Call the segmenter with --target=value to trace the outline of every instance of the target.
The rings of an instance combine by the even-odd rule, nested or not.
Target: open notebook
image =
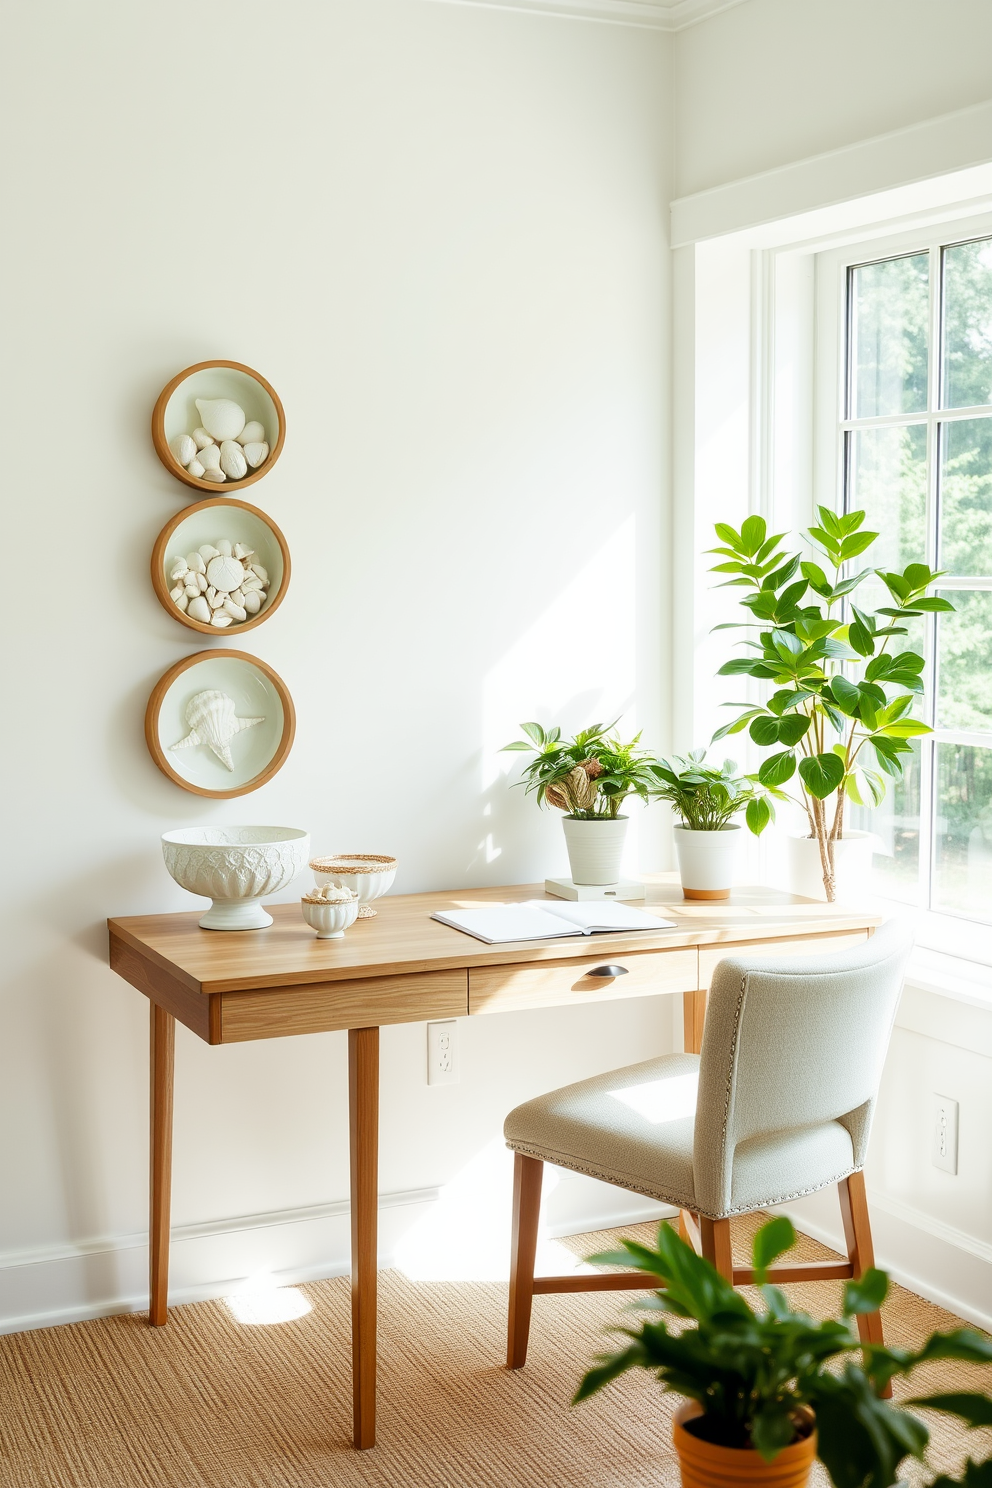
[[[609,932],[676,928],[676,924],[620,903],[558,903],[551,905],[545,901],[533,900],[520,903],[500,903],[434,912],[432,918],[490,944]]]

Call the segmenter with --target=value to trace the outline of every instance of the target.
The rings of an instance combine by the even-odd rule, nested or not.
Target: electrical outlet
[[[459,1082],[460,1076],[457,1053],[457,1020],[427,1023],[428,1085],[452,1084]]]
[[[933,1099],[933,1133],[932,1162],[935,1167],[952,1174],[958,1174],[958,1130],[959,1102],[935,1093]]]

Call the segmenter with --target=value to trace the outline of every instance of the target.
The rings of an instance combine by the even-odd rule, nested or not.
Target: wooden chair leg
[[[730,1225],[730,1219],[713,1220],[700,1215],[699,1226],[703,1257],[711,1262],[723,1278],[733,1284],[733,1264]]]
[[[693,1248],[700,1255],[700,1237],[698,1223],[698,1217],[688,1210],[680,1209],[679,1213],[678,1228],[679,1237]]]
[[[858,1279],[875,1264],[869,1213],[863,1172],[857,1171],[837,1185],[848,1256],[852,1266],[854,1278]],[[880,1311],[869,1314],[858,1314],[857,1321],[859,1336],[863,1344],[883,1345],[882,1321]],[[891,1384],[885,1392],[886,1399],[891,1397]]]
[[[530,1323],[544,1162],[515,1152],[507,1350],[507,1369],[517,1369],[525,1365]]]

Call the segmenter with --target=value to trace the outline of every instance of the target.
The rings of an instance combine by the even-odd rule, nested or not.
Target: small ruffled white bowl
[[[358,917],[359,905],[356,899],[337,902],[318,902],[302,898],[301,907],[304,919],[315,931],[318,938],[341,938]]]

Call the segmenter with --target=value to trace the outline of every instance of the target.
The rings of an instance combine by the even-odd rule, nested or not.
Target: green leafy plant
[[[811,1407],[816,1417],[818,1452],[837,1488],[887,1488],[896,1481],[899,1464],[909,1455],[922,1458],[928,1439],[927,1428],[914,1414],[880,1397],[890,1381],[929,1360],[992,1361],[992,1341],[967,1328],[932,1335],[918,1351],[862,1344],[850,1325],[857,1315],[876,1311],[886,1296],[889,1278],[874,1268],[845,1286],[842,1319],[819,1321],[791,1308],[782,1290],[765,1282],[772,1263],[796,1242],[791,1222],[781,1216],[761,1227],[753,1241],[753,1266],[764,1308],[758,1311],[666,1223],[660,1226],[655,1249],[624,1239],[621,1249],[590,1257],[592,1263],[629,1266],[662,1280],[661,1288],[633,1306],[681,1320],[674,1331],[664,1317],[619,1330],[630,1341],[616,1353],[601,1356],[583,1379],[572,1403],[586,1399],[631,1368],[647,1368],[669,1390],[700,1403],[702,1415],[686,1427],[707,1441],[729,1447],[753,1447],[769,1462],[800,1436],[801,1407]],[[992,1403],[987,1395],[963,1392],[917,1398],[910,1402],[957,1415],[972,1425],[989,1424]],[[989,1488],[989,1464],[970,1464],[965,1488]],[[940,1488],[949,1488],[952,1479],[940,1478]]]
[[[885,797],[887,778],[899,778],[913,738],[932,731],[910,713],[923,687],[924,658],[913,650],[889,650],[893,638],[908,634],[904,622],[928,613],[954,610],[950,601],[926,593],[941,573],[922,563],[911,563],[900,573],[868,568],[841,577],[848,564],[868,549],[879,534],[863,529],[864,511],[839,515],[820,505],[819,523],[806,534],[834,570],[830,578],[819,564],[780,550],[785,534],[768,536],[764,519],[751,515],[738,531],[720,522],[715,529],[721,545],[711,550],[723,559],[710,571],[734,576],[725,582],[751,590],[740,602],[751,614],[744,626],[759,633],[743,642],[758,655],[735,658],[720,668],[719,675],[745,675],[773,685],[771,695],[760,705],[727,704],[746,709],[714,735],[714,741],[747,728],[754,743],[777,751],[762,763],[756,779],[771,791],[795,800],[806,811],[811,835],[818,843],[826,898],[835,899],[835,844],[843,835],[845,801],[876,807]],[[874,577],[887,590],[890,603],[871,610],[854,602],[859,588]],[[795,776],[801,793],[797,799],[782,790]],[[751,829],[772,809],[766,800]]]
[[[659,760],[648,767],[656,782],[652,792],[657,798],[669,801],[685,827],[697,831],[719,831],[743,810],[752,811],[752,803],[757,804],[754,779],[738,774],[735,761],[725,760],[720,769],[704,764],[706,750],[694,750],[686,757]]]
[[[582,731],[569,740],[563,740],[558,726],[547,732],[539,723],[529,722],[520,725],[527,739],[512,741],[503,750],[533,752],[535,757],[524,769],[522,779],[526,793],[536,793],[539,804],[552,806],[582,820],[615,819],[626,796],[634,794],[647,800],[654,783],[649,767],[654,762],[646,751],[638,749],[640,734],[625,744],[615,732],[615,726],[595,725]]]

